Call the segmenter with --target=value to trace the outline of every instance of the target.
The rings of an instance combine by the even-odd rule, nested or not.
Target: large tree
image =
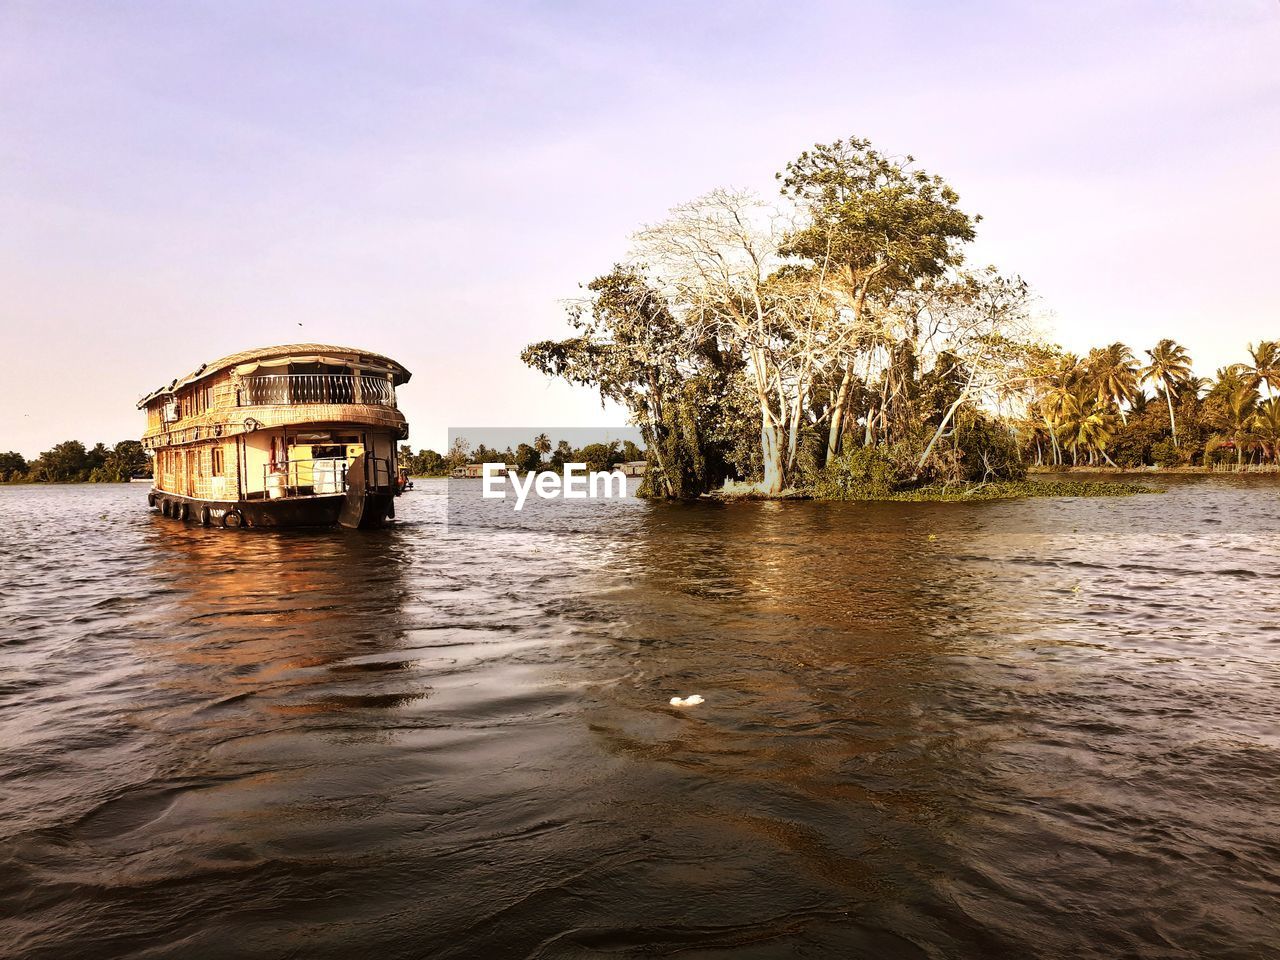
[[[1168,338],[1160,340],[1152,349],[1146,351],[1150,362],[1138,372],[1142,381],[1152,383],[1164,391],[1170,419],[1170,427],[1174,446],[1178,447],[1178,437],[1173,402],[1173,392],[1191,381],[1192,374],[1190,358],[1185,348]]]
[[[1107,346],[1091,350],[1085,362],[1089,378],[1094,388],[1096,398],[1100,403],[1112,405],[1119,413],[1122,423],[1127,423],[1126,405],[1130,404],[1138,392],[1139,373],[1136,361],[1130,348],[1122,343],[1116,342]]]
[[[867,139],[852,137],[807,149],[779,174],[783,193],[798,205],[801,220],[785,237],[781,253],[808,261],[821,283],[834,292],[847,323],[853,327],[861,346],[883,345],[886,403],[892,402],[903,385],[899,377],[895,383],[893,358],[903,356],[892,327],[882,322],[898,295],[963,263],[962,245],[972,240],[978,218],[959,209],[959,195],[943,179],[914,167],[914,157],[893,157],[875,150]],[[831,457],[838,448],[845,423],[850,388],[855,377],[855,351],[839,351],[830,359],[840,367],[840,382],[829,415],[827,453]],[[910,332],[912,312],[898,314]],[[867,314],[880,312],[880,324]]]
[[[676,316],[663,292],[655,287],[645,272],[637,267],[616,266],[614,270],[587,285],[588,297],[570,308],[569,322],[578,335],[562,341],[543,341],[529,345],[521,354],[525,362],[545,373],[598,389],[603,398],[622,404],[640,428],[656,470],[650,473],[647,490],[669,498],[701,493],[722,478],[718,464],[707,462],[708,440],[695,412],[698,403],[717,403],[730,362],[722,353],[711,324]]]
[[[14,451],[0,453],[0,482],[7,482],[22,478],[28,472],[28,463],[22,455]]]
[[[1252,363],[1246,366],[1247,373],[1254,388],[1265,386],[1269,396],[1272,391],[1280,389],[1280,342],[1263,340],[1256,345],[1250,344],[1248,348]]]

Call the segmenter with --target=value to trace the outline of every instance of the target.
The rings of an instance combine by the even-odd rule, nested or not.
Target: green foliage
[[[1177,466],[1181,460],[1178,447],[1174,444],[1171,437],[1165,437],[1152,444],[1150,450],[1150,456],[1153,463],[1158,466],[1166,468]]]
[[[853,453],[840,456],[824,470],[822,477],[812,490],[812,497],[823,500],[934,502],[968,502],[1033,497],[1087,497],[1120,496],[1154,491],[1147,487],[1130,483],[1013,479],[984,482],[937,483],[911,487],[903,486],[899,467],[890,453],[882,448],[861,448]]]
[[[1022,480],[1026,475],[1026,466],[1020,456],[1016,440],[1005,425],[972,410],[966,410],[957,417],[954,446],[959,456],[951,475],[941,479],[982,483],[996,481]]]
[[[617,440],[609,443],[593,443],[585,445],[577,451],[575,462],[585,463],[587,471],[601,471],[610,469],[616,464],[623,461]]]
[[[813,486],[813,494],[817,499],[832,500],[864,500],[887,499],[900,488],[903,479],[899,464],[885,447],[857,447],[838,456],[824,467]]]
[[[10,482],[24,478],[28,471],[29,466],[25,458],[20,454],[14,451],[0,453],[0,482]]]
[[[707,386],[694,379],[683,385],[678,396],[669,398],[662,406],[662,418],[652,431],[650,468],[636,494],[641,497],[681,499],[699,495],[711,489],[719,481],[711,476],[708,461],[707,439],[703,436],[699,407],[699,396]],[[716,457],[716,477],[723,477],[723,459]]]
[[[1143,405],[1140,411],[1131,413],[1127,423],[1119,424],[1107,447],[1109,455],[1118,466],[1126,468],[1139,468],[1153,461],[1155,447],[1167,440],[1171,449],[1175,449],[1170,436],[1169,419],[1165,404],[1163,400]]]
[[[883,499],[918,502],[966,502],[1013,499],[1028,497],[1107,497],[1159,492],[1154,489],[1138,484],[1105,481],[1039,480],[1026,479],[980,484],[934,485],[897,492]]]
[[[436,451],[429,449],[420,449],[417,454],[410,453],[407,444],[402,449],[401,464],[412,476],[425,477],[440,477],[448,475],[450,468],[447,459]]]
[[[513,461],[519,471],[526,472],[538,469],[542,466],[542,446],[536,440],[534,444],[522,443],[518,444]],[[546,440],[545,451],[551,450],[550,441]],[[544,433],[539,438],[547,438]]]
[[[65,441],[44,452],[34,461],[28,463],[17,453],[0,454],[0,482],[128,482],[134,475],[149,476],[151,471],[150,461],[141,443],[135,440],[126,440],[118,443],[110,449],[100,442],[88,450],[80,441]]]
[[[651,469],[640,491],[643,496],[695,497],[724,481],[729,461],[723,429],[737,420],[726,405],[736,366],[714,337],[676,319],[663,294],[652,286],[641,270],[619,266],[588,284],[588,300],[571,308],[569,321],[580,335],[561,341],[545,341],[529,345],[522,353],[523,361],[546,374],[598,389],[602,397],[626,406],[652,455]],[[550,458],[555,469],[567,461],[559,448]]]
[[[911,286],[919,279],[940,276],[948,267],[960,263],[959,244],[973,239],[977,219],[958,209],[959,196],[942,178],[911,167],[915,159],[909,155],[901,161],[876,151],[866,139],[852,137],[806,150],[777,175],[784,193],[801,203],[810,213],[810,223],[786,237],[781,252],[820,263],[829,260],[842,266],[864,295]]]

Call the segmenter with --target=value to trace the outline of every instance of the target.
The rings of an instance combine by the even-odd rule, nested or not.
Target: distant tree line
[[[565,463],[585,463],[590,471],[608,469],[620,463],[646,461],[646,452],[630,440],[588,444],[576,448],[563,439],[553,444],[547,434],[542,433],[525,443],[499,450],[480,444],[472,448],[464,437],[455,438],[448,453],[443,455],[432,449],[422,449],[415,454],[407,444],[400,447],[400,465],[412,475],[426,477],[448,476],[452,470],[470,463],[502,463],[516,467],[521,472],[549,470],[560,473]]]
[[[151,476],[151,462],[140,442],[126,439],[109,448],[100,442],[87,450],[81,441],[65,441],[44,452],[30,463],[19,453],[12,451],[0,453],[0,482],[126,482],[134,476]]]
[[[1091,350],[1084,357],[1047,347],[1035,361],[1031,376],[1008,421],[1028,458],[1041,465],[1084,464],[1135,467],[1153,465],[1166,467],[1275,464],[1280,461],[1280,341],[1264,341],[1247,347],[1249,360],[1220,367],[1213,378],[1196,377],[1186,348],[1166,338],[1138,357],[1122,342]]]

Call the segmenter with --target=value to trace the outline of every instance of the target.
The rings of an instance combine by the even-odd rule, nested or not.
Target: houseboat
[[[469,463],[454,468],[450,474],[450,479],[475,479],[484,477],[484,463]],[[500,464],[493,472],[495,476],[505,476],[518,473],[515,466],[507,464]]]
[[[396,448],[408,435],[408,424],[396,405],[396,387],[410,380],[410,371],[385,356],[352,348],[315,344],[292,344],[236,353],[204,365],[143,397],[138,404],[148,417],[142,443],[153,457],[154,485],[147,497],[151,506],[166,516],[201,524],[233,527],[327,526],[375,527],[394,517],[394,500],[400,491]]]

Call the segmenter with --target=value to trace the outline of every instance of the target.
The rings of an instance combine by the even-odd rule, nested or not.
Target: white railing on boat
[[[252,376],[241,379],[238,397],[238,406],[304,404],[371,404],[395,407],[395,397],[393,385],[384,378],[360,375],[322,374],[284,374]]]
[[[276,499],[334,495],[347,493],[349,463],[343,458],[319,458],[308,460],[298,460],[280,464],[273,470],[270,466],[264,467],[262,490],[248,493],[248,499]],[[397,478],[389,459],[365,457],[364,462],[364,489],[373,493],[392,493]]]

